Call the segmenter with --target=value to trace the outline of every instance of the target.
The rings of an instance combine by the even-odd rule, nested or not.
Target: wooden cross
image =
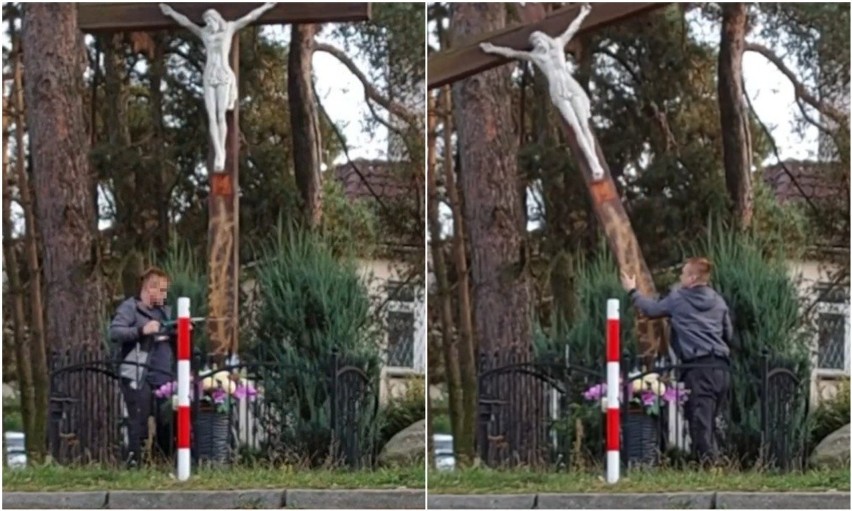
[[[238,350],[239,244],[239,112],[238,101],[233,110],[227,113],[226,163],[224,172],[212,172],[212,143],[208,165],[210,180],[210,196],[208,200],[208,312],[209,352],[219,358]],[[162,13],[157,3],[79,3],[78,8],[78,25],[83,32],[122,32],[180,28],[173,20]],[[367,21],[370,17],[370,3],[279,3],[264,14],[255,24],[277,24]],[[213,6],[226,20],[238,19],[262,4],[256,3],[169,3],[172,7],[197,24],[202,25],[201,14]],[[231,51],[231,66],[238,78],[239,66],[239,34],[234,39]]]
[[[560,114],[568,143],[582,173],[590,195],[596,216],[603,229],[610,248],[616,257],[619,269],[637,277],[637,286],[642,293],[653,296],[656,292],[652,277],[642,254],[637,240],[597,140],[595,146],[605,177],[597,181],[592,180],[591,171],[583,154],[578,144],[576,135]],[[579,12],[580,6],[575,4],[553,12],[543,20],[530,24],[514,26],[480,36],[457,47],[434,54],[428,60],[428,85],[430,89],[449,84],[512,61],[502,57],[482,52],[478,44],[486,41],[498,46],[502,46],[525,51],[531,49],[528,39],[532,32],[541,31],[553,37],[562,33]],[[584,22],[578,34],[588,33],[666,5],[665,3],[599,3],[594,5],[591,12]],[[665,336],[661,324],[640,321],[638,326],[642,353],[646,356],[665,348]]]

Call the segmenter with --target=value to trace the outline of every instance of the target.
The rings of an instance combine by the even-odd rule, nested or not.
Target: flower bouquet
[[[661,408],[672,403],[683,403],[687,398],[687,391],[670,386],[660,379],[658,373],[651,373],[632,380],[627,388],[627,405],[640,413],[628,413],[623,426],[623,439],[629,464],[657,464],[659,460],[660,424],[654,416],[660,416]],[[607,408],[606,384],[599,384],[589,388],[583,395],[587,401],[599,401],[603,409]],[[619,388],[619,399],[623,401],[624,385]]]
[[[190,400],[195,399],[196,392],[198,392],[201,409],[210,410],[225,414],[237,401],[244,399],[253,400],[258,394],[257,389],[248,382],[236,381],[233,374],[223,371],[204,378],[196,384],[190,386]],[[153,394],[160,399],[172,398],[168,402],[173,409],[177,409],[177,382],[173,381],[160,386]]]
[[[195,440],[195,455],[200,462],[226,463],[229,457],[229,446],[231,417],[228,413],[235,404],[242,399],[253,400],[258,394],[257,389],[249,383],[241,381],[236,373],[221,371],[190,384],[190,401],[198,397],[200,402],[199,413],[193,417],[193,436]],[[168,382],[154,391],[155,396],[166,401],[173,409],[177,409],[177,382]]]
[[[687,391],[683,389],[677,389],[666,385],[659,377],[658,373],[649,373],[640,378],[633,380],[628,388],[628,403],[635,408],[641,408],[647,415],[659,415],[662,406],[674,402],[683,403],[687,398]],[[607,385],[603,383],[591,387],[582,394],[587,401],[599,401],[603,411],[607,408],[607,400],[606,395]],[[620,399],[624,400],[622,384],[619,394]]]

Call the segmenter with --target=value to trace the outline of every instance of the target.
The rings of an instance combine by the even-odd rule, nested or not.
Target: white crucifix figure
[[[572,129],[591,169],[593,181],[603,179],[604,173],[597,156],[595,140],[590,127],[591,110],[589,97],[573,76],[566,58],[564,49],[579,29],[582,23],[591,11],[590,4],[583,4],[579,14],[562,34],[555,39],[540,31],[533,32],[529,39],[534,48],[530,52],[520,51],[504,47],[499,47],[487,42],[479,44],[482,51],[510,58],[533,62],[547,78],[552,102]]]
[[[206,10],[202,16],[204,27],[197,26],[185,16],[177,12],[166,4],[159,4],[163,14],[170,17],[202,40],[206,51],[206,59],[203,75],[203,90],[211,140],[214,148],[214,172],[224,172],[226,153],[226,137],[227,133],[226,112],[233,109],[238,97],[237,80],[234,72],[229,63],[232,41],[236,32],[258,20],[261,15],[273,7],[276,3],[266,3],[236,21],[226,21],[216,9]]]

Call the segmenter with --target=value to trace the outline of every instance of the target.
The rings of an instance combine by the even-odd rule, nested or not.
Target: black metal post
[[[330,398],[331,408],[330,412],[331,432],[331,443],[332,459],[336,460],[338,452],[337,418],[338,396],[338,387],[339,365],[340,363],[338,351],[336,348],[332,350],[331,378],[330,387]]]
[[[761,354],[761,368],[760,372],[761,376],[760,403],[761,415],[760,419],[761,425],[761,444],[760,448],[762,463],[768,463],[769,445],[768,417],[769,409],[768,396],[769,392],[768,388],[769,384],[769,355],[768,350],[764,348]]]

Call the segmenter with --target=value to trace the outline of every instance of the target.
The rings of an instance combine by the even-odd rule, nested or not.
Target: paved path
[[[425,509],[425,492],[421,490],[297,490],[180,491],[106,491],[82,492],[2,492],[2,507],[6,509],[280,509],[284,508],[315,509]]]
[[[428,498],[428,509],[846,509],[850,509],[850,492],[748,492],[618,493],[487,495],[452,495],[430,494]]]

